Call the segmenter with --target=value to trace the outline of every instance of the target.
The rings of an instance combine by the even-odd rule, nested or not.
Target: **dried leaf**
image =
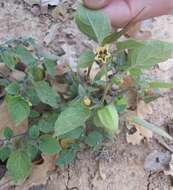
[[[61,147],[65,149],[66,148],[67,148],[76,141],[74,141],[74,140],[69,138],[65,138],[65,139],[60,140]]]
[[[24,79],[26,75],[24,72],[17,70],[16,70],[12,71],[12,73],[10,75],[10,79],[14,81],[20,81],[24,80]]]
[[[69,72],[69,68],[67,64],[58,64],[57,69],[57,76],[62,76],[67,73]]]
[[[35,165],[33,166],[31,176],[24,182],[25,183],[21,185],[16,189],[21,190],[28,190],[30,187],[35,186],[42,184],[45,185],[47,182],[48,176],[48,172],[54,170],[55,168],[55,163],[56,155],[42,155],[42,156],[44,160],[43,164],[39,165]]]
[[[134,133],[132,134],[126,134],[126,139],[129,144],[136,145],[140,144],[140,143],[143,138],[143,137],[138,130]]]
[[[3,130],[7,127],[11,128],[16,136],[16,134],[19,134],[24,133],[27,129],[28,125],[28,121],[26,120],[20,124],[20,125],[16,127],[15,123],[12,121],[10,116],[7,110],[7,108],[5,103],[2,103],[0,106],[0,122],[1,120],[0,125],[0,134],[2,134]]]
[[[152,114],[153,112],[152,108],[150,104],[146,104],[145,102],[141,100],[141,102],[140,100],[138,104],[137,105],[137,116],[139,116],[139,117],[144,119],[146,116]]]
[[[146,104],[145,102],[141,100],[141,102],[140,100],[137,106],[137,116],[139,116],[139,117],[144,119],[146,116],[152,114],[153,111],[151,106],[149,105],[151,104]],[[140,127],[139,125],[135,125],[135,126],[142,136],[148,140],[150,140],[152,137],[152,131],[148,129]]]
[[[53,90],[58,93],[63,93],[67,92],[68,88],[68,84],[56,82],[53,84]]]

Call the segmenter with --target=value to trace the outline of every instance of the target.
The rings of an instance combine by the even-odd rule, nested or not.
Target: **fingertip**
[[[82,0],[84,1],[84,5],[89,8],[92,9],[100,9],[105,7],[113,0]]]

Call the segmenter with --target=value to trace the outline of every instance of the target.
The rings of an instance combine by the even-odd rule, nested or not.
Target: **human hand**
[[[166,14],[169,14],[173,9],[173,0],[84,0],[84,4],[89,8],[94,9],[102,9],[105,13],[105,14],[109,16],[113,27],[122,27],[124,26],[132,19],[143,9],[144,9],[138,16],[135,20],[136,22],[139,21],[154,17],[159,16]]]

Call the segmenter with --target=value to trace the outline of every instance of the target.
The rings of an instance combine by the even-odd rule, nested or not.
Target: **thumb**
[[[99,9],[104,7],[108,5],[112,0],[82,0],[84,1],[84,5],[89,8],[94,9]]]

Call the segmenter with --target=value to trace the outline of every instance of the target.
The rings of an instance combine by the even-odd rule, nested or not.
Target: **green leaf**
[[[115,102],[115,105],[118,113],[120,113],[124,112],[128,105],[128,104],[127,100],[123,97],[119,97],[121,98],[117,98]]]
[[[48,113],[43,115],[41,119],[40,119],[38,123],[40,130],[41,131],[45,133],[53,132],[55,127],[55,123],[58,117],[58,114],[54,112],[52,113]]]
[[[11,149],[7,146],[3,147],[1,147],[0,150],[0,159],[2,162],[6,161],[9,157],[11,153]]]
[[[35,81],[39,81],[43,80],[44,76],[44,70],[43,69],[36,66],[31,66],[33,67],[29,67],[27,70],[27,73],[31,79]]]
[[[25,101],[22,97],[18,96],[13,96],[7,95],[5,101],[6,99],[6,103],[7,105],[8,111],[10,114],[11,118],[15,121],[16,125],[18,125],[22,122],[27,118],[28,118],[30,112],[30,108],[27,101]]]
[[[84,126],[85,123],[88,118],[89,118],[90,114],[90,110],[86,107],[79,103],[76,103],[68,107],[62,112],[61,113],[58,118],[55,124],[55,135],[58,137],[67,133],[68,133],[73,130],[79,127]]]
[[[85,88],[81,85],[79,85],[78,88],[78,93],[80,97],[82,97],[86,96],[86,92]]]
[[[160,128],[155,126],[155,125],[152,124],[138,117],[134,117],[133,120],[133,122],[139,125],[144,128],[148,129],[155,133],[159,135],[167,138],[171,140],[173,139],[170,135]]]
[[[50,76],[55,77],[56,73],[56,65],[57,65],[56,61],[48,59],[44,59],[44,64],[46,68],[47,72]]]
[[[61,167],[62,167],[69,164],[73,161],[74,161],[76,157],[76,153],[80,150],[80,146],[78,144],[74,144],[70,149],[66,149],[62,151],[58,158],[56,162],[56,165],[60,166]]]
[[[53,90],[49,85],[47,82],[43,81],[39,81],[39,82],[34,83],[35,89],[38,97],[40,98],[41,102],[42,102],[49,105],[50,106],[54,108],[58,108],[58,96],[56,96],[55,92]]]
[[[10,69],[14,69],[17,63],[17,61],[14,53],[9,49],[7,50],[6,50],[0,54],[0,57],[3,63],[5,63]]]
[[[5,89],[8,94],[13,95],[19,95],[20,91],[20,87],[18,83],[12,83],[8,85]]]
[[[152,40],[151,41],[147,41],[143,43],[143,46],[136,48],[131,51],[129,55],[129,61],[131,65],[131,66],[130,70],[137,69],[148,69],[155,65],[156,64],[165,61],[170,57],[173,52],[173,44],[165,42]]]
[[[5,128],[3,134],[4,132],[4,137],[7,139],[11,139],[12,138],[14,134],[12,129],[8,127]]]
[[[91,66],[94,61],[95,57],[95,54],[91,51],[87,51],[83,53],[82,53],[79,58],[79,60],[78,67],[81,68],[86,68],[90,66]]]
[[[94,117],[94,121],[97,127],[101,127],[107,131],[107,132],[112,134],[117,132],[119,127],[119,117],[115,106],[111,104],[112,105],[104,106],[104,107],[97,110],[97,114],[95,118]]]
[[[38,125],[34,125],[30,127],[29,130],[29,136],[34,139],[35,139],[39,136],[40,132],[40,129]]]
[[[59,153],[61,150],[61,148],[57,140],[55,139],[50,135],[42,135],[39,140],[40,141],[39,144],[39,148],[43,153],[48,154],[52,154]]]
[[[38,146],[27,140],[27,142],[25,146],[25,150],[30,157],[32,161],[33,160],[34,160],[38,154],[39,152]]]
[[[109,18],[100,11],[93,11],[84,7],[80,5],[77,10],[75,18],[77,24],[79,29],[85,34],[89,37],[100,43],[102,43],[103,39],[110,33],[110,22]]]
[[[173,83],[157,82],[153,82],[149,83],[150,88],[173,88]]]
[[[59,139],[66,139],[64,138],[73,139],[79,139],[82,135],[84,132],[84,127],[79,127],[73,130],[68,133],[64,134],[66,135],[59,136]]]
[[[138,48],[144,45],[142,44],[144,43],[131,39],[129,39],[129,40],[117,42],[116,45],[118,51],[123,51],[121,50],[129,49],[130,50]]]
[[[40,115],[40,113],[34,110],[31,110],[30,113],[29,117],[32,118],[38,118]]]
[[[24,46],[20,45],[16,47],[15,52],[17,56],[21,61],[22,62],[27,65],[30,66],[36,65],[37,63],[36,57],[35,59],[33,56],[29,51],[30,50],[27,50]]]
[[[26,152],[20,150],[16,150],[18,151],[13,152],[10,156],[7,162],[7,165],[8,173],[10,176],[14,181],[14,182],[18,182],[19,180],[23,180],[22,181],[26,179],[29,175],[31,171],[31,162],[30,158]]]
[[[110,43],[113,43],[119,39],[123,34],[121,33],[122,29],[120,32],[116,31],[110,34],[109,34],[106,36],[105,37],[103,40],[102,44],[103,46]]]
[[[98,145],[103,141],[103,136],[100,132],[96,131],[92,131],[94,132],[90,132],[89,134],[85,139],[85,143],[90,146],[92,147],[96,147]]]
[[[34,106],[39,104],[40,102],[40,100],[38,96],[37,95],[35,88],[32,86],[27,86],[26,93],[27,96],[32,104],[33,106],[34,104]]]

